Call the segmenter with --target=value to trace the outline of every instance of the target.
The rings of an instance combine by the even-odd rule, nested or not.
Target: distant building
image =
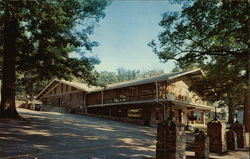
[[[174,120],[187,124],[205,124],[205,117],[204,113],[212,110],[215,108],[208,106],[208,102],[204,101],[193,92],[189,91],[189,87],[194,84],[198,80],[204,77],[202,70],[197,69],[192,71],[172,73],[148,78],[112,84],[106,86],[105,88],[101,87],[91,87],[81,83],[65,81],[63,80],[54,80],[38,95],[37,99],[41,100],[45,104],[55,106],[64,107],[69,110],[76,109],[83,111],[86,113],[127,118],[142,119],[146,121],[150,124],[156,124],[169,117],[169,108],[170,102],[167,98],[167,94],[172,94],[176,97],[172,103],[173,107],[172,114]],[[187,119],[196,119],[196,121],[191,121]]]

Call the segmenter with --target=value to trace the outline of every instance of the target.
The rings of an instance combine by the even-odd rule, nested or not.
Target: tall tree
[[[3,60],[2,73],[2,97],[0,109],[0,117],[4,117],[15,118],[19,117],[15,107],[16,72],[24,75],[28,73],[31,74],[33,79],[40,79],[55,78],[53,77],[68,79],[72,76],[84,78],[86,82],[91,83],[96,78],[91,72],[98,60],[91,58],[84,57],[84,51],[91,51],[91,48],[98,45],[98,43],[90,41],[89,35],[93,33],[94,24],[104,17],[103,11],[108,2],[104,0],[88,0],[90,1],[79,0],[59,1],[55,0],[33,1],[24,0],[16,1],[2,0],[0,3],[0,20],[1,18],[0,28],[1,36],[0,41],[1,55]],[[68,57],[70,52],[76,52],[78,47],[84,47],[83,51],[77,52],[83,57],[80,59],[72,58]]]
[[[158,37],[159,41],[151,41],[150,45],[158,56],[166,61],[171,60],[176,60],[181,68],[196,66],[204,68],[210,77],[212,77],[214,73],[220,81],[217,80],[214,84],[212,83],[216,81],[208,81],[212,84],[207,87],[211,90],[216,90],[219,92],[217,93],[210,94],[210,96],[217,100],[225,100],[224,95],[226,94],[230,101],[235,101],[235,99],[229,99],[236,94],[244,97],[243,93],[229,88],[240,88],[240,90],[248,88],[249,89],[248,80],[249,82],[249,67],[250,63],[246,59],[250,58],[249,51],[249,47],[250,43],[249,38],[249,0],[235,1],[231,0],[219,1],[209,1],[195,0],[193,1],[184,1],[182,12],[167,12],[163,14],[163,18],[159,25],[165,29]],[[250,121],[250,116],[249,111],[244,113],[248,118],[248,124]],[[209,78],[206,80],[216,79],[216,78]],[[244,107],[248,108],[247,104],[246,102]],[[247,128],[250,131],[249,123]],[[223,61],[227,63],[223,66]],[[235,76],[237,76],[237,80],[235,80]],[[226,76],[228,78],[222,78]],[[226,92],[230,89],[230,92]]]

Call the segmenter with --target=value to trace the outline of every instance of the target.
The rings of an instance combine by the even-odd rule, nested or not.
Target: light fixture
[[[174,101],[175,98],[173,94],[169,93],[167,95],[167,100],[170,101]]]
[[[170,110],[169,108],[169,112],[170,118],[169,116],[170,120],[171,122],[173,117],[172,106],[172,102],[173,102],[175,97],[174,96],[173,94],[169,93],[167,95],[167,99],[169,102]]]

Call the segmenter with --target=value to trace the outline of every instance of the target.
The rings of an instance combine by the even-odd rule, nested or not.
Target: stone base
[[[209,148],[210,152],[216,153],[220,153],[226,151],[226,144],[225,127],[226,127],[224,123],[221,123],[218,119],[214,119],[208,123],[207,126],[207,134],[209,137]]]
[[[199,132],[195,137],[195,142],[194,140],[195,148],[195,158],[200,159],[209,159],[209,139],[207,135],[205,135],[203,131]]]
[[[230,131],[226,132],[226,136],[227,146],[227,150],[236,150],[237,148],[237,137],[236,133],[232,130],[228,130]]]
[[[237,135],[237,142],[238,148],[244,148],[246,147],[245,140],[246,140],[245,137],[245,129],[244,125],[240,124],[237,120],[234,124],[232,124],[230,128],[235,131],[235,132]]]
[[[157,131],[157,135],[156,154],[156,159],[185,159],[186,157],[185,153],[186,143],[186,135],[184,131],[184,126],[180,123],[179,123],[172,121],[164,121],[158,125]]]

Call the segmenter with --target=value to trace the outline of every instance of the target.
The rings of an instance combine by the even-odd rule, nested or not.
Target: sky
[[[94,34],[90,36],[90,39],[98,42],[101,44],[93,49],[93,53],[97,55],[101,62],[99,65],[96,65],[96,71],[116,71],[117,68],[122,67],[125,69],[138,69],[144,71],[155,69],[161,69],[166,72],[170,72],[174,66],[174,62],[161,63],[159,58],[157,56],[147,44],[153,39],[157,39],[157,35],[163,30],[158,24],[162,18],[162,13],[168,11],[172,11],[181,10],[181,7],[177,5],[172,5],[165,1],[135,1],[113,1],[105,10],[106,17],[101,20],[95,28]]]

